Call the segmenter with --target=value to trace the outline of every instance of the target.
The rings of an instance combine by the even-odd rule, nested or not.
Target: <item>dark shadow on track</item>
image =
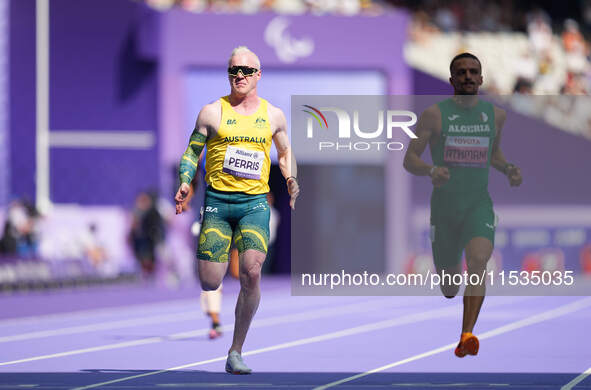
[[[526,390],[539,389],[558,389],[581,373],[377,373],[334,387],[340,389],[504,389],[522,389]],[[257,372],[251,375],[235,376],[220,372],[186,371],[171,371],[123,381],[99,387],[105,389],[226,389],[268,389],[272,388],[289,389],[309,389],[355,375],[357,373],[332,373],[300,372],[280,373]],[[0,389],[21,389],[26,388],[59,390],[68,389],[120,379],[132,376],[151,373],[157,371],[149,370],[91,369],[73,373],[0,373]],[[591,377],[577,385],[575,389],[591,389]]]

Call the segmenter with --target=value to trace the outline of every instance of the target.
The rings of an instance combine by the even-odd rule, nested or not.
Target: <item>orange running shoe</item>
[[[469,332],[464,332],[466,333],[462,333],[460,341],[454,352],[457,357],[462,358],[468,355],[474,355],[474,356],[478,354],[479,346],[479,342],[478,338]]]

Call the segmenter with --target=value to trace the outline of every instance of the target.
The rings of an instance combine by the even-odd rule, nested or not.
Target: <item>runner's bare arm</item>
[[[427,163],[420,158],[428,144],[436,134],[441,125],[440,120],[441,113],[437,105],[433,105],[424,111],[421,115],[417,124],[416,134],[418,138],[411,140],[404,158],[403,166],[409,173],[419,176],[430,176],[434,185],[439,186],[445,183],[450,178],[449,170],[445,167],[436,167]]]
[[[506,118],[506,111],[500,108],[495,107],[495,118],[496,136],[493,144],[491,156],[491,165],[496,169],[504,174],[508,177],[511,186],[518,186],[521,184],[522,180],[520,168],[515,165],[508,162],[505,157],[500,147],[501,137],[502,132]]]
[[[278,108],[271,106],[269,107],[273,134],[273,140],[275,144],[278,154],[279,167],[287,183],[288,191],[290,195],[290,207],[295,210],[295,202],[299,193],[299,185],[297,179],[297,165],[292,151],[287,133],[287,122],[285,116],[282,111]]]
[[[505,173],[505,167],[508,163],[500,147],[501,138],[502,132],[506,118],[506,111],[502,109],[495,107],[495,122],[496,134],[493,145],[492,149],[491,160],[491,165],[500,172]]]
[[[187,201],[187,197],[190,192],[190,185],[197,171],[199,161],[201,157],[209,131],[213,128],[218,112],[216,108],[216,103],[205,105],[200,112],[196,121],[195,127],[190,137],[189,144],[180,160],[179,173],[180,186],[175,196],[176,212],[178,214],[183,212],[183,204]]]
[[[416,132],[418,138],[411,140],[407,149],[404,159],[404,168],[410,173],[414,175],[423,176],[429,175],[432,166],[428,164],[421,159],[421,156],[425,150],[433,134],[439,111],[436,106],[431,106],[423,112],[419,118],[417,125]]]
[[[194,177],[190,184],[189,189],[190,189],[186,197],[183,201],[182,206],[182,212],[190,210],[190,203],[196,192],[197,192],[200,173],[199,173],[203,168],[202,162],[203,158],[203,153],[201,153],[198,164],[197,172]]]

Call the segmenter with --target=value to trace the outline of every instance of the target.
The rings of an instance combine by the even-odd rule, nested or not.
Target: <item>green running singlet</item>
[[[491,103],[479,100],[475,106],[466,108],[457,104],[454,99],[450,98],[438,103],[441,113],[441,138],[431,149],[431,154],[434,165],[449,168],[450,180],[440,187],[434,188],[431,198],[431,228],[430,235],[436,269],[443,269],[460,264],[462,251],[470,240],[475,237],[485,237],[493,243],[496,225],[496,218],[488,191],[488,178],[492,148],[496,134],[494,107]]]

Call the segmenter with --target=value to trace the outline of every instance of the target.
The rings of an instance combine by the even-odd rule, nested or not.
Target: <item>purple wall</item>
[[[142,5],[130,1],[110,0],[51,0],[50,5],[50,130],[103,131],[148,131],[157,135],[157,70],[155,62],[142,59],[137,54],[137,28],[145,11]],[[52,148],[50,153],[51,173],[50,188],[51,200],[58,203],[71,202],[83,204],[129,204],[140,190],[158,187],[158,154],[155,148],[142,150],[108,149],[74,149]],[[11,0],[11,194],[35,198],[35,0]]]
[[[9,162],[10,155],[9,134],[9,125],[8,121],[9,115],[9,78],[9,53],[10,49],[9,44],[9,26],[10,12],[8,0],[0,0],[0,208],[8,203],[9,195],[10,181]]]
[[[157,117],[156,110],[156,64],[152,61],[145,61],[137,54],[137,27],[140,23],[143,9],[134,2],[117,0],[51,0],[51,52],[50,65],[51,88],[50,93],[51,109],[50,128],[55,129],[155,130]]]
[[[585,168],[591,166],[591,142],[583,137],[575,136],[555,128],[542,121],[509,111],[503,132],[501,147],[507,159],[521,167],[524,180],[519,188],[510,188],[507,179],[493,168],[489,178],[489,191],[494,202],[499,205],[526,205],[589,204],[591,200],[591,180],[585,179],[589,175],[585,173]],[[452,90],[449,84],[417,70],[413,70],[413,77],[415,85],[415,95],[436,95],[451,94]],[[413,202],[420,207],[429,203],[432,186],[428,178],[412,176]],[[427,149],[422,157],[430,161],[429,151]]]
[[[51,105],[50,128],[56,130],[94,130],[149,131],[157,134],[157,70],[155,62],[143,60],[137,53],[137,29],[143,14],[143,6],[133,2],[116,0],[52,0],[51,19],[50,99]],[[158,156],[156,148],[146,150],[72,149],[51,149],[51,188],[52,200],[56,202],[75,202],[85,204],[129,204],[140,190],[158,187]],[[84,184],[78,188],[72,184],[80,181]]]
[[[36,78],[35,65],[35,0],[11,0],[10,5],[10,71],[10,115],[9,119],[10,139],[10,194],[14,196],[24,196],[30,199],[35,199],[35,125],[35,106],[36,102],[35,87]]]

